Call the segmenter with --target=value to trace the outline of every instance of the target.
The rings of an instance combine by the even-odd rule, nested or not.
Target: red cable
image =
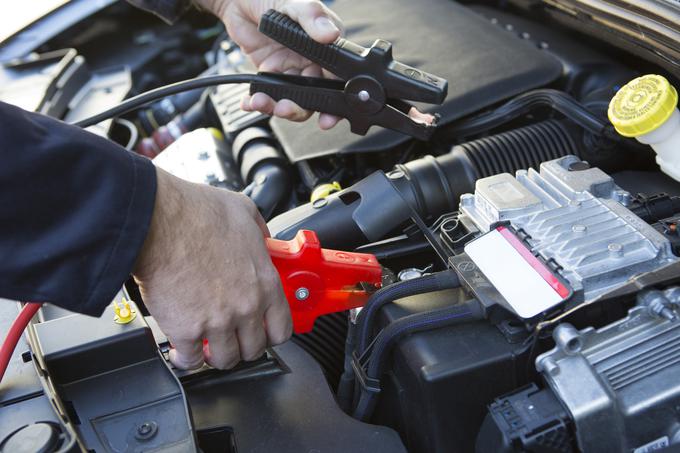
[[[43,304],[41,303],[26,303],[11,325],[6,337],[0,348],[0,382],[1,382],[8,366],[15,348],[23,332],[33,317]]]

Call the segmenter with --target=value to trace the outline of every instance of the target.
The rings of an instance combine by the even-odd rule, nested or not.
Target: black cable
[[[427,312],[410,315],[402,318],[390,324],[376,337],[371,353],[366,374],[369,379],[379,379],[383,374],[392,350],[399,340],[408,335],[418,332],[426,331],[471,321],[483,318],[483,313],[479,304],[475,299],[462,304],[450,306]],[[362,421],[369,420],[374,410],[378,394],[377,392],[366,391],[362,389],[359,401],[352,416]]]
[[[457,273],[452,270],[448,270],[431,274],[416,279],[399,282],[381,289],[371,296],[361,311],[357,319],[357,352],[362,355],[370,341],[370,337],[375,317],[381,307],[398,299],[415,295],[447,289],[454,288],[460,286],[460,281]]]
[[[567,93],[553,89],[538,89],[519,95],[492,111],[456,123],[449,128],[452,133],[462,136],[466,136],[478,134],[503,124],[538,107],[549,107],[558,112],[590,132],[617,140],[621,139],[611,125],[589,110]]]
[[[151,90],[128,99],[113,108],[104,111],[91,117],[80,120],[72,124],[80,127],[85,128],[101,122],[108,119],[119,116],[147,104],[162,98],[182,92],[202,88],[226,84],[253,83],[253,82],[266,83],[280,83],[277,79],[267,76],[256,74],[229,74],[225,75],[216,75],[191,79],[178,82]]]

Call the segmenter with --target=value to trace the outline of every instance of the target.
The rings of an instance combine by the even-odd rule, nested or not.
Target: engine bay
[[[0,387],[0,452],[24,451],[381,452],[535,452],[654,451],[680,444],[680,388],[675,379],[680,368],[680,183],[673,178],[673,158],[635,139],[622,136],[607,117],[611,99],[630,81],[645,74],[662,74],[679,88],[677,66],[660,63],[561,18],[558,7],[539,8],[534,2],[456,2],[449,0],[377,0],[370,2],[336,0],[329,4],[346,23],[346,38],[368,48],[377,37],[393,43],[394,59],[448,80],[448,94],[440,105],[414,104],[423,111],[437,115],[437,129],[427,141],[391,130],[372,126],[365,135],[353,134],[346,120],[328,132],[319,130],[315,120],[297,123],[239,109],[248,83],[186,90],[86,128],[154,161],[156,166],[189,181],[244,193],[253,200],[276,240],[295,241],[304,229],[323,249],[375,257],[383,272],[364,305],[311,319],[309,327],[255,362],[242,362],[232,370],[177,370],[168,363],[170,344],[144,306],[143,299],[132,278],[100,319],[46,305],[20,342]],[[74,124],[151,89],[194,77],[254,73],[255,69],[215,17],[193,10],[172,26],[124,2],[71,2],[0,44],[0,100]],[[292,286],[293,310],[311,310],[310,287]],[[8,326],[18,310],[12,303],[0,305],[0,325]],[[121,327],[121,306],[140,314]]]

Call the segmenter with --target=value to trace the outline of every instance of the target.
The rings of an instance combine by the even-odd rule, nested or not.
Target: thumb
[[[304,30],[309,34],[311,38],[320,43],[326,44],[331,43],[341,36],[342,32],[342,23],[336,15],[318,0],[301,0],[287,2],[283,5],[280,11],[299,23]]]

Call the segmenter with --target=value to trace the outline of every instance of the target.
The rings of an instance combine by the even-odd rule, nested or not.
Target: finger
[[[256,360],[264,354],[267,343],[267,336],[265,331],[262,317],[258,317],[248,319],[238,325],[237,332],[238,342],[242,359],[248,361]]]
[[[236,365],[241,359],[239,351],[239,343],[234,331],[228,332],[219,331],[208,334],[208,343],[205,349],[205,361],[211,366],[218,369],[229,369]]]
[[[286,70],[285,69],[284,74],[291,75],[297,75],[297,76],[301,75],[301,70],[298,68],[290,68]]]
[[[336,116],[331,114],[321,113],[318,120],[319,126],[322,130],[328,130],[334,127],[342,118]]]
[[[302,70],[301,75],[307,77],[323,77],[323,75],[322,70],[320,66],[315,64],[311,64],[313,65],[309,65]]]
[[[277,301],[273,303],[265,312],[265,326],[267,338],[270,345],[275,345],[280,344],[288,340],[292,333],[292,321],[289,307],[281,292],[281,296],[270,295],[270,297],[278,297]]]
[[[240,102],[240,106],[241,110],[249,112],[253,111],[253,110],[250,105],[251,100],[251,96],[248,94],[244,94],[246,95],[243,95]]]
[[[197,339],[193,340],[186,340],[170,341],[174,348],[170,350],[169,356],[171,363],[176,367],[180,369],[195,369],[201,367],[204,362],[202,343],[202,339]]]
[[[340,22],[338,18],[319,1],[301,1],[297,2],[287,2],[280,11],[287,15],[300,24],[305,31],[309,34],[311,38],[320,43],[331,43],[337,39],[341,34]]]
[[[262,52],[266,52],[266,57],[262,58],[260,63],[258,66],[258,71],[263,72],[273,72],[284,73],[290,69],[299,70],[311,64],[311,62],[301,55],[294,52],[287,48],[281,46],[273,50],[269,48],[262,49]],[[261,53],[257,51],[252,54],[254,55]]]
[[[274,116],[282,118],[293,121],[301,122],[307,120],[311,116],[312,112],[303,109],[296,104],[292,101],[285,99],[277,102],[274,108],[273,113]]]
[[[276,103],[272,98],[267,95],[263,93],[254,93],[250,98],[250,107],[252,110],[256,110],[267,115],[272,115],[275,107]]]

